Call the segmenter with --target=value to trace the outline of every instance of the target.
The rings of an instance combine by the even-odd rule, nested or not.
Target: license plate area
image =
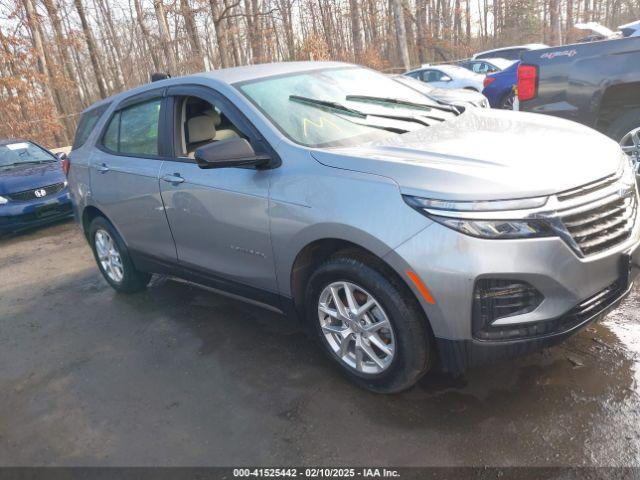
[[[53,204],[55,205],[49,205],[41,207],[36,210],[36,217],[39,218],[45,218],[59,213],[59,205]]]

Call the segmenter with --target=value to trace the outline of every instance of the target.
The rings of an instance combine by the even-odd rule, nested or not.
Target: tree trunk
[[[573,0],[566,0],[566,21],[565,28],[564,43],[571,43],[571,32],[573,28],[574,18],[573,4]]]
[[[410,66],[410,59],[405,25],[404,12],[401,0],[391,0],[391,5],[393,10],[393,14],[396,33],[397,46],[402,66],[405,70],[409,70]]]
[[[154,0],[154,8],[158,24],[161,47],[164,52],[167,63],[167,67],[170,74],[177,75],[177,59],[172,44],[163,3],[163,0]]]
[[[153,67],[156,72],[160,70],[160,63],[157,55],[154,48],[150,43],[151,35],[149,30],[146,25],[144,17],[144,13],[140,4],[140,0],[133,0],[136,13],[137,17],[137,23],[140,27],[142,34],[143,38],[143,42],[152,60]]]
[[[350,12],[351,34],[352,32],[353,50],[354,58],[356,62],[360,61],[362,57],[364,49],[363,50],[362,32],[360,14],[360,9],[358,3],[359,0],[349,0]]]
[[[550,31],[549,38],[550,44],[554,46],[562,44],[561,35],[561,28],[560,5],[560,0],[549,0],[549,11]]]
[[[80,18],[86,44],[89,51],[89,55],[99,92],[101,98],[105,98],[108,96],[106,87],[104,83],[104,78],[98,62],[98,52],[92,36],[91,30],[87,20],[81,0],[74,0],[74,4]]]
[[[181,13],[184,19],[187,36],[188,37],[192,53],[196,60],[197,66],[201,71],[204,67],[204,62],[203,49],[201,44],[199,35],[194,16],[188,0],[180,0]]]

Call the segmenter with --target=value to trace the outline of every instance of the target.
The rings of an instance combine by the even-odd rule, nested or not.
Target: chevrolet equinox
[[[298,318],[347,377],[375,392],[396,392],[408,388],[433,367],[457,373],[471,366],[534,351],[562,340],[613,308],[628,294],[639,269],[640,222],[636,221],[639,199],[632,162],[615,142],[584,126],[548,116],[474,108],[461,109],[432,102],[409,87],[371,70],[342,63],[302,62],[239,67],[154,82],[98,102],[83,113],[70,158],[68,176],[74,207],[104,278],[118,292],[132,293],[145,289],[152,273],[174,276],[227,293]]]

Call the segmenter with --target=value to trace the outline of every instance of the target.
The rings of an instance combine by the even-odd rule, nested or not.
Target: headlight
[[[538,208],[542,207],[547,203],[548,197],[540,197],[510,200],[486,201],[453,201],[429,199],[405,195],[403,199],[411,206],[418,209],[464,212],[489,212],[519,210]]]
[[[7,198],[0,196],[0,205],[4,205],[4,204],[8,203],[9,200]]]
[[[427,199],[409,196],[404,196],[406,203],[436,222],[462,233],[479,238],[494,239],[513,239],[556,236],[555,232],[549,223],[542,219],[491,219],[491,212],[501,212],[503,216],[508,211],[513,211],[540,208],[546,204],[548,197],[498,201],[460,202],[455,202]],[[459,218],[466,212],[476,217],[482,212],[487,212],[487,218]],[[447,216],[448,211],[451,215]]]
[[[555,232],[551,228],[545,221],[537,220],[472,220],[458,219],[429,215],[430,218],[439,223],[462,233],[476,237],[490,239],[513,239],[555,236]]]

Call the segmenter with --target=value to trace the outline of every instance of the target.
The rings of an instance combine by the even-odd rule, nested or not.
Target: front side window
[[[43,163],[56,162],[57,158],[38,146],[30,142],[17,142],[4,144],[0,145],[0,169],[4,170],[9,169],[23,165]]]
[[[158,132],[160,116],[161,98],[128,107],[114,114],[104,134],[102,143],[104,147],[111,151],[123,154],[132,155],[154,156],[158,155]]]
[[[416,114],[416,110],[429,111],[430,115],[443,113],[433,108],[434,103],[421,93],[391,78],[368,69],[357,67],[344,67],[292,73],[287,75],[257,79],[235,85],[249,100],[261,110],[282,133],[295,142],[310,147],[326,147],[356,145],[370,141],[376,141],[425,126],[409,120]],[[400,100],[404,104],[392,103],[389,99]]]
[[[241,131],[229,118],[220,105],[215,105],[200,97],[193,96],[189,97],[175,97],[179,112],[179,119],[176,123],[176,127],[179,137],[177,156],[182,157],[194,158],[196,149],[207,144],[236,138],[248,138]]]

